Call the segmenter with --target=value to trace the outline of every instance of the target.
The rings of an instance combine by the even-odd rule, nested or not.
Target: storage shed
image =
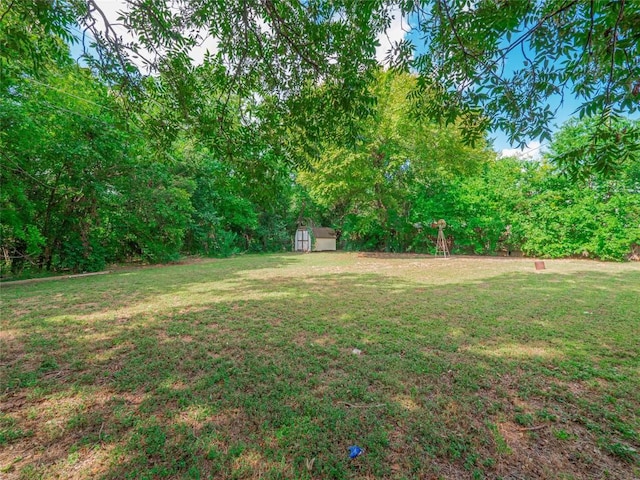
[[[311,229],[315,240],[313,247],[313,251],[336,251],[336,231],[330,228],[320,227],[315,227]]]

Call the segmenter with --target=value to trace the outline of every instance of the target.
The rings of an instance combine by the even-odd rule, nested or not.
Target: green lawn
[[[531,259],[399,257],[334,253],[247,256],[164,267],[118,270],[108,275],[2,287],[0,346],[0,478],[264,478],[427,478],[467,479],[607,478],[640,478],[640,265],[578,261],[546,261],[547,270],[536,273]],[[365,450],[363,455],[350,461],[348,447],[357,444]]]

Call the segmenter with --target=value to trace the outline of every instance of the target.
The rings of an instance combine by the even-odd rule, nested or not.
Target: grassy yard
[[[546,261],[547,270],[536,273],[531,259],[454,258],[447,260],[419,257],[321,253],[302,255],[247,256],[164,267],[120,270],[108,275],[2,287],[0,330],[0,479],[44,478],[263,478],[529,479],[640,478],[640,265],[575,261]],[[358,444],[365,453],[352,461],[347,447]]]

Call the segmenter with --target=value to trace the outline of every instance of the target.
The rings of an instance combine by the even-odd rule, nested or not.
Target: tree
[[[570,179],[559,171],[549,160],[535,161],[506,158],[487,161],[480,170],[465,177],[435,179],[427,185],[421,185],[415,195],[415,210],[447,219],[447,235],[453,239],[453,252],[491,254],[499,252],[557,258],[572,256],[622,261],[628,258],[640,246],[640,172],[638,163],[623,164],[615,180],[596,174],[587,179]],[[427,230],[416,237],[416,244],[434,243],[431,239],[424,239]],[[563,138],[563,128],[557,138]],[[554,138],[554,144],[563,142]]]
[[[424,112],[430,117],[448,120],[461,119],[468,132],[478,131],[475,126],[499,128],[507,132],[511,140],[522,142],[528,137],[550,139],[554,108],[562,108],[565,97],[576,96],[581,102],[579,116],[600,115],[600,128],[592,132],[592,141],[602,146],[591,164],[602,171],[614,167],[619,158],[620,146],[629,154],[638,139],[638,131],[622,132],[615,127],[617,116],[637,113],[640,103],[640,3],[631,1],[584,2],[573,0],[474,1],[462,0],[425,0],[416,5],[412,2],[405,4],[404,12],[412,18],[419,41],[408,40],[398,45],[400,65],[418,69],[421,75],[420,85],[431,94]],[[566,157],[567,167],[580,167],[580,159]]]
[[[581,120],[575,119],[569,121],[555,134],[550,147],[549,158],[562,171],[574,178],[578,177],[587,178],[594,176],[613,176],[614,172],[624,176],[630,163],[640,163],[640,122],[624,118],[618,118],[605,125],[600,117],[586,117]]]
[[[330,116],[367,112],[355,100],[368,97],[367,83],[375,67],[374,55],[377,37],[388,27],[394,15],[403,15],[407,37],[392,48],[387,59],[392,66],[419,72],[421,79],[413,96],[418,102],[422,116],[462,126],[468,142],[481,138],[489,127],[505,130],[513,142],[524,142],[530,137],[549,139],[555,108],[562,108],[566,96],[576,96],[581,103],[579,114],[601,116],[600,142],[619,142],[612,126],[617,116],[634,114],[640,105],[640,3],[628,0],[583,2],[576,0],[423,0],[419,1],[373,0],[314,0],[302,2],[275,2],[271,0],[199,0],[176,2],[169,0],[128,0],[121,20],[131,40],[124,40],[102,11],[98,0],[74,0],[52,3],[48,12],[44,2],[11,2],[1,18],[9,17],[10,10],[38,25],[55,26],[58,31],[69,33],[69,12],[95,37],[98,59],[93,64],[114,84],[120,83],[126,92],[138,89],[141,83],[134,60],[149,72],[162,72],[176,88],[163,92],[186,106],[192,91],[190,49],[209,35],[217,40],[217,48],[204,60],[218,72],[213,79],[215,88],[243,99],[272,96],[278,109],[286,99],[304,98],[305,111],[315,104],[313,95],[304,95],[309,86],[326,85],[333,108],[324,110]],[[603,168],[616,162],[615,149],[603,148],[598,155]],[[18,37],[18,48],[29,44],[31,37]]]
[[[3,215],[0,224],[4,257],[15,256],[14,271],[23,259],[48,269],[98,270],[105,262],[136,257],[157,262],[175,257],[181,252],[223,255],[239,250],[262,251],[282,249],[303,203],[308,213],[340,228],[350,247],[395,250],[420,248],[428,231],[417,232],[414,225],[445,217],[460,248],[490,253],[510,242],[528,252],[557,256],[578,253],[616,259],[634,240],[637,212],[639,123],[618,118],[621,111],[635,111],[637,59],[637,5],[627,1],[606,3],[553,2],[426,1],[401,3],[413,29],[422,33],[426,46],[404,41],[388,57],[396,69],[382,74],[373,59],[374,38],[389,24],[395,2],[384,1],[318,0],[297,3],[256,0],[169,2],[165,0],[131,0],[122,20],[132,39],[124,42],[94,0],[70,0],[63,2],[4,2],[0,7],[0,150]],[[514,134],[544,134],[549,117],[542,93],[557,94],[571,90],[584,98],[589,120],[567,125],[553,141],[550,159],[542,164],[491,163],[485,150],[461,144],[476,139],[489,124],[509,129],[502,121],[514,120]],[[68,56],[76,21],[96,38],[86,67],[80,67]],[[190,62],[190,48],[207,34],[216,36],[218,46],[199,66]],[[513,72],[495,68],[520,46],[527,67]],[[135,55],[144,57],[145,71],[134,64]],[[586,37],[579,32],[580,21],[587,23]],[[295,167],[302,169],[294,186]]]
[[[173,257],[179,252],[190,207],[188,190],[172,176],[167,164],[156,156],[141,133],[132,131],[119,112],[119,105],[106,86],[96,80],[88,70],[69,64],[58,67],[50,64],[47,74],[37,78],[27,75],[14,79],[7,93],[0,97],[0,152],[2,191],[0,198],[3,213],[0,223],[1,242],[5,255],[14,258],[10,265],[16,274],[25,264],[48,270],[69,269],[76,271],[101,269],[105,263],[135,255],[158,261]]]
[[[0,155],[2,179],[0,233],[3,258],[2,275],[8,267],[17,275],[23,268],[52,270],[69,269],[76,271],[101,269],[106,262],[140,259],[157,262],[176,258],[185,246],[186,252],[222,255],[238,250],[280,250],[288,244],[289,198],[292,185],[288,155],[279,135],[287,126],[277,118],[280,111],[268,108],[269,99],[252,103],[216,89],[208,81],[220,74],[211,64],[203,65],[181,80],[166,73],[144,78],[139,82],[145,93],[135,111],[126,111],[127,101],[116,85],[97,78],[91,69],[78,67],[69,56],[68,46],[52,31],[42,28],[45,20],[33,26],[23,25],[23,31],[42,33],[34,47],[40,49],[40,66],[27,66],[19,55],[3,55],[0,104]],[[27,21],[27,7],[5,10],[2,17],[14,32]],[[20,39],[10,39],[0,32],[0,42],[24,47]],[[42,8],[50,13],[50,5],[42,3]],[[46,50],[51,45],[61,50]]]
[[[425,218],[429,213],[415,209],[416,193],[422,186],[443,178],[450,179],[473,171],[489,158],[489,152],[481,147],[473,148],[463,145],[461,134],[454,126],[443,127],[427,122],[416,123],[411,113],[407,95],[417,81],[412,75],[389,72],[379,72],[371,89],[376,105],[371,116],[360,120],[360,137],[356,145],[345,145],[327,140],[322,145],[323,154],[318,159],[311,159],[309,168],[299,173],[298,181],[308,189],[311,197],[333,215],[334,226],[341,230],[348,247],[381,250],[403,251],[409,247],[416,232],[414,222],[430,223],[433,218]]]

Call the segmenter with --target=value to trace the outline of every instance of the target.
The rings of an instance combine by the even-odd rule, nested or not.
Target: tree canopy
[[[455,253],[533,255],[552,257],[581,256],[586,258],[623,259],[640,246],[640,161],[619,161],[615,177],[590,165],[593,156],[592,130],[599,127],[599,118],[568,121],[554,136],[548,153],[539,161],[497,157],[483,145],[463,146],[461,129],[452,126],[444,127],[434,123],[415,123],[411,115],[406,94],[417,80],[412,76],[386,72],[378,74],[372,91],[377,101],[372,115],[363,121],[361,141],[356,147],[324,143],[322,155],[311,162],[310,168],[298,173],[298,183],[306,189],[311,200],[341,235],[340,240],[345,249],[394,251],[433,252],[437,230],[430,226],[441,217],[447,220],[446,236]],[[567,156],[583,163],[579,167],[585,175],[573,179],[565,174]],[[618,121],[616,128],[634,129],[640,126],[638,121]]]
[[[415,5],[407,4],[404,11],[413,16],[418,38],[401,45],[406,63],[419,70],[423,85],[440,89],[440,102],[432,105],[429,115],[436,118],[445,115],[468,118],[468,124],[473,125],[474,117],[480,116],[479,122],[506,130],[512,140],[519,141],[526,137],[550,138],[554,108],[562,108],[568,97],[575,97],[580,101],[579,115],[600,115],[604,124],[608,126],[614,117],[636,113],[640,104],[640,3],[627,1],[584,2],[573,0],[472,1],[458,0],[428,0]]]
[[[354,0],[294,2],[239,0],[234,2],[131,0],[121,19],[129,36],[104,15],[97,0],[71,0],[64,2],[3,2],[0,6],[0,204],[0,275],[17,275],[24,270],[98,270],[111,261],[168,261],[182,254],[227,255],[239,252],[283,251],[291,248],[291,236],[301,216],[339,231],[341,248],[429,252],[433,245],[432,220],[447,218],[449,241],[454,252],[492,253],[513,251],[550,256],[578,255],[621,260],[640,244],[638,221],[640,128],[637,120],[620,115],[636,111],[634,29],[637,7],[631,3],[595,3],[590,11],[573,1],[563,5],[540,2],[362,2]],[[522,125],[515,130],[525,136],[546,117],[536,113],[544,97],[529,97],[519,79],[542,72],[546,47],[550,70],[574,54],[570,48],[553,60],[540,34],[550,25],[592,18],[589,42],[604,69],[604,42],[614,34],[607,81],[583,97],[589,106],[583,118],[570,121],[554,135],[548,155],[538,163],[495,158],[483,137],[489,125],[505,127],[492,108]],[[530,74],[502,71],[495,74],[522,87],[517,95],[502,84],[484,85],[478,51],[451,46],[473,40],[486,61],[502,62],[509,51],[508,30],[526,55]],[[377,38],[395,14],[404,16],[414,30],[423,29],[421,44],[410,35],[388,55],[393,69],[382,70],[373,57]],[[561,87],[571,90],[588,78],[566,64],[562,76],[529,85],[533,92],[562,78]],[[90,57],[76,63],[68,49],[81,24],[86,31]],[[200,63],[190,61],[191,48],[206,34],[217,39],[217,47]],[[508,112],[515,108],[528,109],[535,121]],[[618,26],[607,35],[600,31],[608,20]],[[448,28],[453,38],[429,37]]]
[[[96,40],[87,53],[97,53],[92,63],[107,78],[130,92],[140,88],[140,75],[161,72],[172,87],[161,92],[178,103],[189,104],[197,91],[190,51],[208,37],[215,39],[216,46],[203,61],[211,66],[207,84],[223,95],[233,95],[242,99],[271,97],[280,103],[302,99],[315,107],[308,88],[324,84],[330,109],[324,108],[323,115],[366,115],[370,101],[366,85],[376,68],[375,51],[377,39],[390,25],[394,17],[401,17],[407,34],[388,51],[387,64],[420,75],[412,94],[419,106],[416,113],[430,119],[461,125],[468,142],[481,138],[488,129],[502,129],[512,141],[522,143],[531,138],[549,139],[555,112],[566,104],[569,97],[577,99],[579,116],[599,116],[601,125],[593,135],[601,143],[621,145],[625,155],[639,133],[615,129],[616,117],[637,114],[640,103],[640,4],[628,0],[595,2],[543,0],[430,0],[412,1],[378,0],[317,0],[286,2],[267,0],[194,0],[187,2],[171,0],[126,0],[118,23],[108,18],[97,0],[69,0],[65,2],[7,2],[1,14],[4,28],[11,28],[13,17],[21,17],[29,26],[27,33],[16,31],[5,37],[3,52],[24,52],[37,62],[43,51],[32,44],[40,31],[55,32],[66,38],[75,35],[71,29],[75,21]],[[598,168],[605,170],[615,163],[618,150],[609,147],[598,150]]]

